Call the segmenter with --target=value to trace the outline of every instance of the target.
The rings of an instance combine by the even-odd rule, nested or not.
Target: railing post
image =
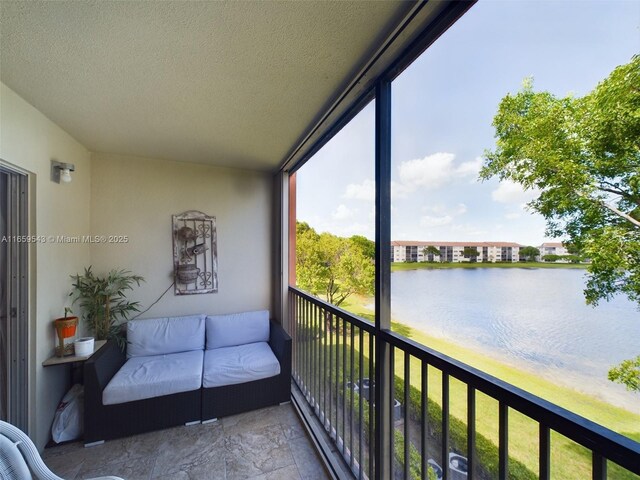
[[[375,277],[375,323],[376,357],[375,380],[375,479],[380,480],[392,479],[393,467],[393,454],[390,443],[392,430],[391,403],[394,373],[390,367],[390,345],[381,338],[380,331],[390,329],[390,270],[391,170],[391,85],[388,80],[380,79],[376,85],[375,132],[375,178],[376,182],[375,211],[375,260],[376,264]]]

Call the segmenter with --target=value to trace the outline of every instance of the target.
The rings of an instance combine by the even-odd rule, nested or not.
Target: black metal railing
[[[369,379],[374,377],[374,346],[373,325],[348,314],[344,311],[324,302],[318,301],[302,292],[291,288],[289,309],[291,313],[290,332],[293,339],[293,378],[356,478],[373,478],[374,456],[369,445],[373,443],[373,409],[368,406],[371,397],[368,385]]]
[[[640,473],[640,444],[578,415],[394,332],[383,330],[377,332],[373,324],[290,286],[289,291],[290,328],[293,341],[293,378],[353,474],[358,479],[374,478],[378,458],[374,448],[376,435],[389,435],[387,444],[392,452],[392,474],[394,478],[455,480],[470,478],[526,479],[531,478],[549,479],[553,469],[555,478],[560,478],[551,465],[563,461],[552,447],[555,442],[572,442],[587,462],[574,478],[606,479],[609,465],[610,478],[633,478]],[[375,339],[386,343],[390,349],[389,407],[392,424],[389,429],[376,429],[374,424],[375,396]],[[537,449],[537,466],[527,465],[510,452],[510,444],[523,441],[516,438],[510,439],[510,421],[513,417],[520,425],[524,421],[532,423],[526,442],[531,450]],[[480,421],[496,417],[493,434],[477,430]],[[495,406],[493,413],[487,410],[492,401]]]

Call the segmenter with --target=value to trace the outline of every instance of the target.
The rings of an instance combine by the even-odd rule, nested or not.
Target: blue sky
[[[545,241],[543,219],[523,206],[536,192],[524,192],[516,185],[491,180],[479,184],[477,177],[484,151],[494,147],[492,120],[502,96],[520,89],[524,78],[534,77],[534,90],[547,90],[559,96],[570,94],[580,96],[591,90],[617,66],[628,62],[634,54],[640,53],[640,1],[505,1],[481,0],[393,82],[392,90],[392,240],[510,241],[536,246]],[[346,236],[360,234],[374,239],[374,105],[370,104],[298,171],[297,219],[309,222],[316,229]]]

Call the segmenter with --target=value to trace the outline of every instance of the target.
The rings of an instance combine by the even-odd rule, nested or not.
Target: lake
[[[623,360],[640,354],[640,310],[623,296],[594,307],[585,304],[583,294],[585,271],[578,269],[477,268],[471,269],[414,270],[393,272],[391,278],[392,318],[434,336],[443,337],[463,346],[484,352],[516,367],[523,368],[634,411],[640,412],[638,396],[605,379],[609,368]]]

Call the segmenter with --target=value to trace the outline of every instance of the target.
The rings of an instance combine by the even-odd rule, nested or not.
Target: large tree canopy
[[[547,222],[547,235],[554,237],[562,237],[592,261],[585,293],[588,303],[595,304],[602,299],[610,299],[615,293],[624,293],[633,301],[640,302],[640,153],[640,56],[635,56],[630,63],[617,68],[591,92],[584,96],[559,98],[548,92],[534,92],[530,80],[519,93],[503,97],[493,123],[497,138],[497,149],[486,153],[486,159],[480,174],[483,179],[494,177],[519,183],[526,189],[540,190],[540,195],[528,205],[544,216]]]
[[[352,294],[373,294],[375,269],[373,261],[368,254],[370,246],[364,237],[341,238],[329,233],[319,234],[305,222],[297,223],[296,248],[296,270],[297,286],[315,295],[323,295],[329,303],[339,306]]]
[[[581,97],[568,96],[560,98],[548,92],[534,92],[531,80],[526,81],[522,90],[514,95],[509,94],[502,99],[493,123],[496,133],[496,149],[488,152],[480,175],[484,180],[495,176],[502,180],[510,180],[539,193],[538,197],[528,204],[531,209],[543,215],[547,223],[547,235],[562,238],[591,261],[585,292],[587,302],[594,305],[619,293],[626,294],[633,302],[640,303],[640,161],[640,56],[634,56],[630,63],[618,67],[591,92]]]

